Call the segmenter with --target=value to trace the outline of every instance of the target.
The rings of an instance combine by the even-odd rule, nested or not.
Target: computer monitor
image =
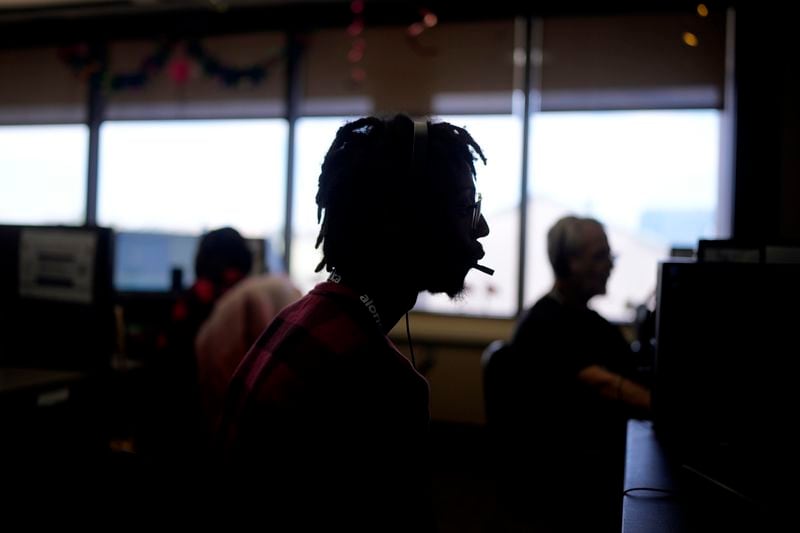
[[[173,269],[180,269],[182,285],[189,285],[193,282],[194,268],[194,258],[198,239],[197,235],[175,234],[156,232],[139,232],[121,231],[116,234],[116,250],[114,264],[114,283],[117,291],[126,292],[168,292],[174,288],[183,288],[173,286],[172,273]]]
[[[114,265],[114,279],[115,289],[120,292],[166,292],[188,288],[194,281],[194,262],[200,236],[162,232],[147,232],[121,231],[116,233],[116,251]],[[253,253],[253,261],[252,274],[262,273],[267,269],[270,261],[268,241],[262,238],[247,238],[246,242]],[[172,273],[180,270],[180,275],[175,278]]]
[[[84,370],[101,369],[109,366],[115,339],[112,281],[113,233],[108,227],[17,226],[0,225],[0,344],[0,366]]]
[[[800,444],[794,424],[798,410],[798,374],[800,354],[796,332],[800,324],[800,265],[779,265],[759,263],[701,263],[675,261],[661,263],[658,282],[657,305],[655,380],[653,393],[654,431],[675,464],[712,490],[721,490],[755,508],[781,508],[786,491],[775,490],[797,475],[797,456]]]

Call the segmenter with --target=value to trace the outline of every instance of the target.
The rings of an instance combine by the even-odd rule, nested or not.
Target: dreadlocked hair
[[[414,122],[404,114],[388,119],[365,117],[346,124],[339,129],[323,161],[316,201],[318,206],[317,217],[321,227],[314,247],[323,247],[323,257],[314,271],[365,268],[367,263],[378,264],[391,260],[397,253],[397,242],[411,233],[408,228],[421,221],[414,220],[417,206],[433,193],[449,191],[447,184],[463,173],[465,163],[474,179],[476,153],[485,164],[486,160],[479,145],[465,129],[445,122],[429,123],[426,162],[420,176],[412,176]]]
[[[481,148],[466,129],[444,122],[429,124],[429,155],[427,159],[428,175],[439,175],[451,180],[461,173],[465,162],[474,180],[476,175],[475,160],[477,155],[485,165],[486,159]],[[450,184],[447,179],[434,181],[434,186],[445,187]]]

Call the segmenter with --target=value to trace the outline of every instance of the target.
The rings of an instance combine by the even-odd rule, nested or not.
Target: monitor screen
[[[108,367],[113,349],[115,332],[112,285],[113,232],[108,228],[52,226],[0,226],[0,355],[0,364],[4,366],[85,370]]]
[[[114,285],[116,290],[122,292],[164,292],[190,287],[194,281],[194,260],[200,236],[157,232],[118,232],[116,236],[114,270]],[[259,238],[247,238],[247,243],[253,253],[253,274],[264,272],[268,263],[268,253],[267,240]],[[178,287],[173,286],[177,281],[172,274],[176,269],[180,271]]]
[[[172,290],[172,269],[181,269],[183,286],[192,285],[194,274],[194,258],[198,237],[193,235],[187,235],[150,232],[118,232],[116,236],[116,250],[114,266],[114,282],[116,290],[135,292],[141,291],[164,292]]]

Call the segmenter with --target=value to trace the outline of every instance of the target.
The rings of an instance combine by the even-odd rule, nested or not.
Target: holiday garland
[[[59,49],[59,57],[80,79],[87,80],[94,75],[100,75],[101,85],[108,93],[143,88],[166,67],[171,80],[179,85],[188,81],[191,71],[190,61],[196,63],[207,77],[218,80],[227,87],[235,87],[244,81],[256,86],[268,77],[270,70],[285,57],[285,49],[276,50],[266,59],[246,67],[238,67],[227,65],[221,60],[208,52],[199,40],[186,41],[166,41],[157,44],[152,52],[140,61],[138,69],[132,72],[116,73],[110,72],[106,62],[84,44]]]

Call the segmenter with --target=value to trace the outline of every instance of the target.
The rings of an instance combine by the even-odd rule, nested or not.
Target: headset
[[[574,241],[574,231],[575,225],[571,224],[565,224],[558,228],[559,234],[554,236],[555,253],[551,259],[552,266],[556,277],[568,277],[571,273],[571,267],[570,262],[574,255],[574,250],[569,246],[572,237]],[[551,235],[548,233],[548,257],[550,254],[550,247]],[[584,219],[578,219],[579,222]]]
[[[552,259],[553,269],[557,277],[567,277],[570,272],[570,264],[569,266],[570,255],[566,249],[567,241],[567,228],[563,228],[557,238],[555,253]]]
[[[413,126],[411,152],[412,169],[411,167],[412,176],[421,180],[424,175],[424,170],[427,157],[428,135],[428,121],[414,121]]]

